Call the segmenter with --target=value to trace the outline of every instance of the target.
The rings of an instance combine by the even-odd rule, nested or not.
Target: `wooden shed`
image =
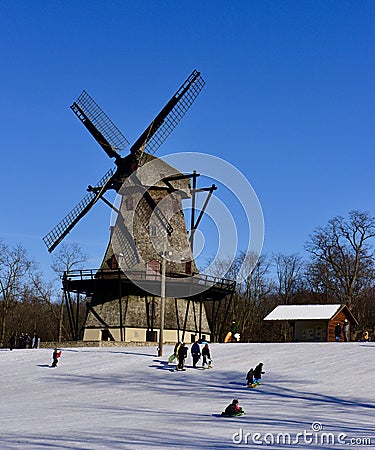
[[[301,342],[335,342],[335,334],[334,330],[337,323],[343,324],[346,318],[349,323],[349,342],[351,339],[351,331],[353,326],[359,324],[350,310],[346,305],[336,304],[312,304],[308,305],[279,305],[264,318],[265,321],[278,323],[287,322],[293,327],[293,340]]]

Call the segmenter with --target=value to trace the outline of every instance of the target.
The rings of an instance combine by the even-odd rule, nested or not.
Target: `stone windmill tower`
[[[199,94],[205,83],[198,71],[194,70],[132,146],[125,157],[118,152],[128,146],[126,138],[90,96],[84,91],[70,107],[110,158],[114,158],[116,167],[108,171],[96,185],[88,187],[88,193],[76,207],[55,227],[43,239],[51,253],[55,248],[100,198],[113,210],[110,239],[100,268],[95,270],[73,271],[64,274],[63,286],[73,337],[78,340],[82,335],[79,320],[79,307],[82,296],[86,298],[87,313],[83,329],[83,339],[90,341],[157,341],[160,321],[165,318],[164,341],[173,342],[179,339],[192,340],[198,337],[209,339],[214,325],[214,303],[232,292],[234,287],[232,283],[200,275],[193,258],[194,233],[204,212],[204,207],[196,220],[194,205],[197,192],[206,192],[208,202],[216,186],[197,189],[197,173],[183,174],[159,158],[153,155],[176,126]],[[183,211],[183,200],[192,201],[191,228],[189,237]],[[103,194],[112,189],[118,194],[114,205]],[[210,305],[211,319],[207,317],[207,301]],[[165,304],[161,312],[161,298]]]

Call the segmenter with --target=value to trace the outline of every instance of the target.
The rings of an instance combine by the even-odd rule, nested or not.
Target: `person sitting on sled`
[[[55,347],[53,354],[53,358],[52,367],[56,367],[58,363],[58,359],[61,355],[61,350],[60,350],[56,348]]]
[[[247,374],[246,378],[247,382],[247,386],[252,386],[250,385],[254,384],[254,372],[253,368],[250,368],[250,369]]]
[[[244,414],[244,410],[240,407],[238,403],[239,403],[237,399],[234,399],[226,408],[224,412],[222,412],[222,416],[235,416],[239,415]]]
[[[261,380],[261,375],[265,373],[262,369],[263,369],[263,363],[259,363],[254,370],[254,383],[260,384]]]

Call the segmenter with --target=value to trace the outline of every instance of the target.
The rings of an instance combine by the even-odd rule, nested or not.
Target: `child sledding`
[[[237,399],[234,399],[226,408],[221,414],[221,416],[228,417],[234,417],[241,416],[245,414],[245,411],[240,407],[238,403],[239,403]]]

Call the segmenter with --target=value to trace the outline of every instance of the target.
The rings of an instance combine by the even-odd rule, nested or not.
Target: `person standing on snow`
[[[59,356],[60,358],[62,351],[56,348],[55,347],[53,354],[53,358],[52,367],[57,367]]]
[[[253,368],[250,368],[250,369],[247,374],[246,378],[247,382],[247,386],[252,386],[250,385],[254,384],[254,372]]]
[[[254,372],[254,383],[260,384],[261,380],[261,375],[265,373],[263,370],[263,363],[260,363],[255,367]]]
[[[186,370],[184,367],[184,363],[187,356],[187,350],[188,350],[184,343],[185,342],[182,342],[179,347],[177,356],[178,360],[178,365],[176,366],[176,370]]]
[[[14,350],[13,349],[15,345],[16,340],[14,334],[12,334],[9,341],[9,346],[10,350]]]
[[[191,352],[193,361],[193,367],[195,368],[199,360],[201,355],[199,343],[195,341],[191,348]]]
[[[341,326],[339,322],[338,322],[335,327],[335,338],[336,342],[339,342],[341,338]]]
[[[207,363],[208,368],[211,368],[211,359],[210,350],[208,344],[206,343],[203,348],[202,351],[202,358],[203,356],[202,367],[204,367]]]
[[[349,323],[347,319],[345,319],[344,322],[342,329],[344,337],[344,341],[347,342],[348,342],[349,328]]]

